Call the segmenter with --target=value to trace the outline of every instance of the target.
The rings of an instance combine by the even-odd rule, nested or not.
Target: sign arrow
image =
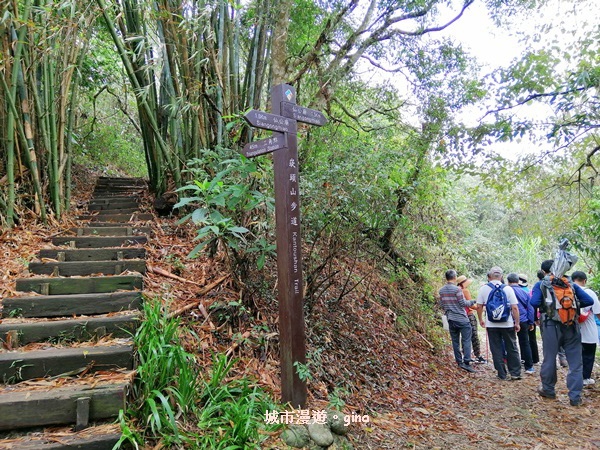
[[[286,139],[284,133],[274,133],[272,137],[248,143],[243,147],[242,153],[248,158],[250,158],[266,154],[286,147]]]
[[[294,128],[295,121],[290,118],[261,111],[256,110],[252,110],[244,115],[244,119],[251,125],[257,128],[281,132],[287,132],[285,133],[295,132],[295,126]]]
[[[282,102],[281,107],[282,115],[286,117],[291,118],[303,123],[306,123],[318,126],[322,126],[326,124],[327,120],[325,116],[319,111],[303,107],[293,103],[286,102]]]

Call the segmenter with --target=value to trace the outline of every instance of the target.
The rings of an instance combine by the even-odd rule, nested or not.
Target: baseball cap
[[[493,266],[488,272],[488,276],[499,275],[503,275],[503,270],[502,268],[498,266]]]

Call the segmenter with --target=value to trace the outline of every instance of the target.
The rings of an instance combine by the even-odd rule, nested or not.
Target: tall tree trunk
[[[276,8],[276,21],[273,33],[273,39],[271,59],[272,81],[273,85],[287,82],[288,72],[286,63],[287,55],[287,46],[290,12],[293,6],[293,0],[280,0]]]

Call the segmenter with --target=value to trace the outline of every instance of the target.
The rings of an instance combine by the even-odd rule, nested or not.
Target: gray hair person
[[[520,320],[518,306],[518,301],[512,288],[503,283],[503,269],[495,265],[487,272],[488,282],[480,288],[476,301],[478,318],[482,327],[486,328],[490,349],[493,359],[494,367],[497,372],[497,377],[502,380],[521,380],[521,367],[519,353],[517,347],[517,333],[520,329]],[[510,306],[510,313],[505,321],[493,321],[487,314],[484,321],[483,312],[485,307],[496,287],[500,288],[504,294]],[[507,358],[508,374],[504,364],[504,349],[506,352]]]

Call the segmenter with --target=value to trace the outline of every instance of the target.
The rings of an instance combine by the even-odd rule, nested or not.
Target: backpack
[[[492,322],[507,322],[511,314],[511,307],[504,289],[506,285],[502,284],[496,285],[491,282],[487,284],[491,289],[491,290],[486,303],[486,312],[488,320]]]
[[[563,323],[565,325],[572,325],[578,321],[579,311],[579,307],[575,292],[566,276],[559,278],[551,275],[544,278],[542,285],[546,291],[544,294],[545,300],[547,318]]]

